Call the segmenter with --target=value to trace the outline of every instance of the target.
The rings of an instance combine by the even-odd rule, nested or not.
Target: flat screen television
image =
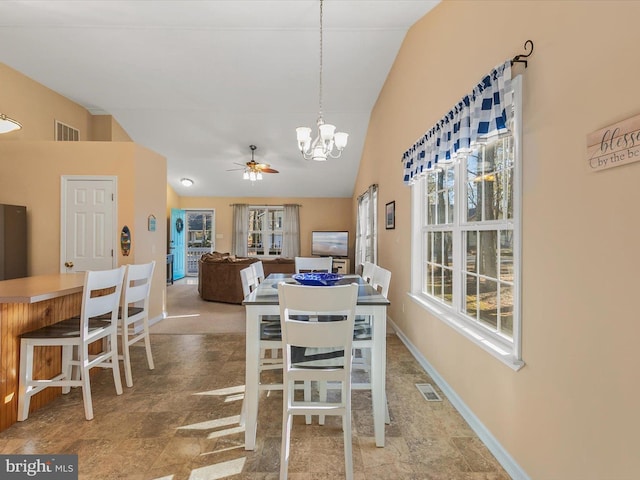
[[[312,231],[312,246],[311,250],[312,255],[321,256],[344,257],[348,257],[348,251],[349,231]]]

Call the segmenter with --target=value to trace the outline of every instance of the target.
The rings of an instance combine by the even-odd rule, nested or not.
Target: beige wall
[[[122,142],[131,141],[131,139],[127,133],[111,115],[94,115],[91,122],[92,126],[93,136],[88,140],[101,141],[111,141]]]
[[[60,229],[61,175],[74,175],[116,176],[118,192],[118,230],[125,224],[131,229],[133,242],[131,254],[124,258],[118,248],[118,264],[149,262],[154,258],[157,264],[152,286],[150,315],[161,316],[165,308],[166,226],[164,219],[167,201],[166,178],[166,158],[131,142],[129,136],[111,115],[92,116],[86,109],[18,72],[0,63],[0,112],[19,121],[24,126],[21,130],[0,136],[0,202],[28,206],[28,275],[35,275],[59,272],[60,257]],[[81,139],[95,141],[65,142],[54,142],[54,120],[59,121],[79,129]],[[156,232],[148,232],[147,223],[149,214],[154,214],[158,220]]]
[[[300,204],[301,256],[311,256],[311,231],[316,230],[346,230],[350,231],[349,240],[349,248],[350,258],[353,259],[353,255],[355,240],[355,231],[352,219],[350,198],[278,198],[234,197],[180,197],[179,208],[186,209],[214,209],[216,218],[216,250],[223,252],[231,252],[233,225],[233,211],[232,204],[241,203],[253,205],[267,205]]]
[[[80,130],[80,141],[111,141],[126,142],[131,140],[128,134],[111,115],[92,115],[83,107],[57,93],[4,64],[0,63],[0,79],[2,86],[0,90],[0,112],[20,122],[23,126],[21,130],[0,136],[0,142],[21,141],[50,141],[55,139],[55,120]]]
[[[28,216],[28,272],[30,276],[59,272],[60,258],[60,225],[61,175],[77,175],[116,176],[118,196],[117,226],[118,231],[126,224],[132,232],[132,249],[129,256],[124,258],[117,247],[118,265],[130,263],[143,263],[155,259],[157,264],[152,291],[150,312],[152,316],[161,315],[164,310],[166,234],[166,227],[163,221],[166,198],[166,162],[164,158],[133,143],[97,142],[0,142],[0,203],[26,205]],[[158,220],[156,232],[148,232],[146,219],[153,213]]]
[[[84,108],[5,65],[0,62],[0,79],[2,86],[0,90],[0,112],[20,122],[24,126],[21,130],[8,134],[0,135],[0,142],[44,140],[54,140],[54,125],[55,119],[79,130],[81,140],[92,139],[91,114]]]
[[[612,1],[444,1],[410,30],[373,111],[355,192],[360,194],[371,182],[380,184],[379,219],[387,201],[396,200],[396,230],[380,230],[380,263],[393,271],[390,316],[531,479],[636,479],[640,471],[640,414],[638,410],[640,353],[636,343],[640,333],[637,302],[640,232],[638,217],[640,162],[591,174],[585,169],[586,134],[640,113],[636,48],[640,43],[640,2]],[[527,366],[516,373],[428,314],[406,296],[410,289],[410,189],[402,184],[401,156],[406,149],[449,110],[489,69],[521,52],[526,39],[535,41],[535,50],[524,73],[523,268],[522,288],[523,356]]]

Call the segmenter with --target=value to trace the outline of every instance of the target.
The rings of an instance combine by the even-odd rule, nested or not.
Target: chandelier
[[[22,125],[18,122],[8,117],[4,114],[0,113],[0,134],[7,133],[17,130],[22,128]]]
[[[298,145],[303,157],[308,160],[311,159],[318,161],[326,161],[327,157],[336,158],[340,157],[343,150],[347,143],[348,138],[348,134],[344,132],[335,132],[336,128],[334,125],[324,123],[322,112],[322,101],[323,85],[322,81],[323,73],[323,0],[320,0],[320,57],[319,80],[319,112],[317,122],[318,132],[314,140],[311,137],[311,128],[305,127],[299,127],[296,129]]]

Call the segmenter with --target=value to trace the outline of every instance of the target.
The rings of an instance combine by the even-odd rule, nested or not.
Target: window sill
[[[511,346],[499,342],[494,339],[484,335],[479,329],[476,329],[469,325],[452,312],[448,312],[444,307],[417,294],[409,293],[408,295],[412,300],[438,319],[442,321],[459,333],[510,368],[517,372],[526,364],[520,359],[515,358]]]

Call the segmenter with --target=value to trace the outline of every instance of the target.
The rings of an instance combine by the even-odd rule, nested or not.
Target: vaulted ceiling
[[[4,0],[0,2],[0,61],[81,105],[94,114],[112,114],[134,141],[167,157],[168,182],[180,196],[347,197],[352,195],[371,111],[408,29],[440,0],[324,0],[323,83],[323,112],[325,121],[350,134],[349,142],[341,158],[322,162],[303,160],[297,147],[295,128],[301,126],[315,127],[318,114],[320,45],[319,24],[320,0],[200,0],[162,1],[120,0],[51,1]],[[250,144],[256,144],[255,160],[278,170],[279,174],[265,174],[262,181],[252,182],[242,179],[241,165],[251,159]],[[187,189],[178,182],[185,176],[196,183]]]

